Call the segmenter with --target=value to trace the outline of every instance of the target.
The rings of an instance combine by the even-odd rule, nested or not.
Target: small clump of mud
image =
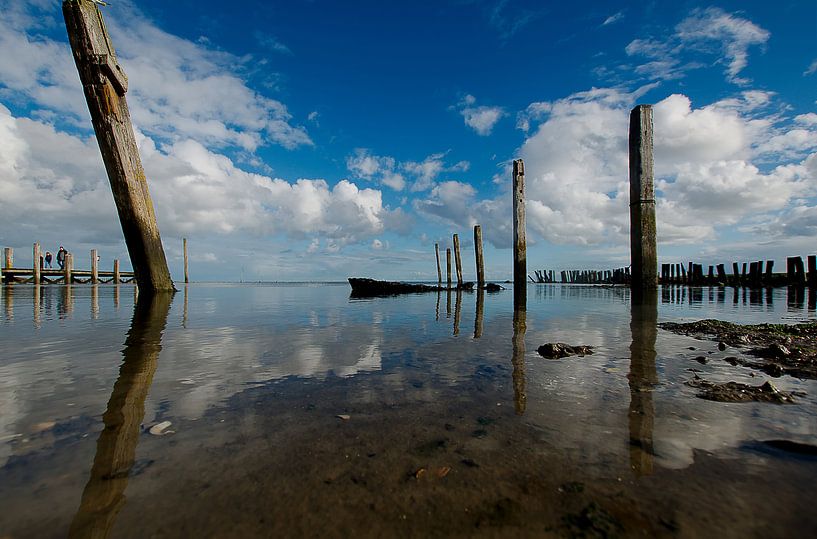
[[[817,322],[812,322],[797,324],[770,324],[742,325],[716,320],[709,319],[690,323],[678,323],[668,322],[659,324],[660,328],[679,334],[717,341],[722,352],[729,346],[744,349],[745,353],[759,359],[755,360],[745,358],[728,358],[738,364],[762,371],[771,376],[778,377],[785,374],[804,379],[817,379]]]
[[[582,356],[594,354],[592,346],[584,345],[576,345],[574,346],[563,343],[547,343],[540,346],[537,350],[539,354],[548,359],[558,359],[575,355]]]
[[[804,396],[802,392],[785,392],[781,391],[768,381],[759,386],[752,386],[732,381],[724,383],[712,383],[697,376],[685,384],[700,390],[696,395],[700,398],[720,402],[736,403],[753,402],[766,402],[780,404],[796,404],[794,396]]]

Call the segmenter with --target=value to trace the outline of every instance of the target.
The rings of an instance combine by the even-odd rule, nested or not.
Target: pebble
[[[157,436],[162,436],[173,433],[175,431],[166,431],[166,429],[173,424],[169,421],[164,421],[154,425],[149,429],[149,434]]]

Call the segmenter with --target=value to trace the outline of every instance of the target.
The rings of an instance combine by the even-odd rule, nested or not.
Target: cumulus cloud
[[[465,171],[470,167],[470,163],[466,161],[460,161],[450,166],[445,163],[445,158],[449,152],[431,154],[421,161],[414,161],[398,162],[394,157],[373,155],[369,149],[357,148],[353,155],[348,156],[346,162],[347,168],[355,177],[369,181],[374,181],[400,191],[406,186],[407,178],[412,180],[411,191],[423,191],[431,188],[439,175],[443,173]]]
[[[478,134],[482,136],[486,136],[490,135],[495,125],[506,113],[502,107],[494,106],[477,106],[475,97],[469,94],[464,97],[457,107],[464,120],[464,123],[471,128]]]
[[[282,235],[296,239],[325,238],[336,251],[346,245],[365,241],[387,230],[387,220],[395,218],[383,204],[380,191],[359,187],[345,179],[333,185],[322,179],[301,179],[291,182],[241,170],[227,157],[210,150],[192,138],[159,148],[153,139],[137,132],[137,139],[161,230],[166,237],[186,235],[228,235],[241,232],[256,237]],[[30,242],[30,227],[36,225],[39,235],[54,237],[74,231],[76,241],[92,241],[109,244],[121,235],[109,186],[94,138],[81,139],[38,121],[13,117],[7,108],[0,104],[0,145],[5,149],[0,156],[0,188],[4,193],[0,206],[0,227],[9,232],[5,240],[13,246]],[[16,229],[21,237],[12,237]]]
[[[682,60],[688,54],[715,55],[722,59],[717,62],[726,64],[725,71],[728,81],[738,84],[747,84],[749,80],[738,75],[748,64],[749,49],[754,46],[763,46],[769,39],[770,33],[747,19],[726,12],[719,8],[712,7],[704,9],[695,9],[675,27],[675,31],[668,38],[633,40],[625,49],[628,55],[645,57],[651,60],[636,67],[636,72],[654,79],[667,80],[683,76],[684,72],[694,68],[701,67],[700,63]]]
[[[105,12],[106,22],[116,46],[119,60],[129,77],[128,101],[134,123],[146,133],[171,141],[193,138],[209,146],[238,148],[251,151],[268,142],[290,148],[313,144],[305,129],[293,124],[291,115],[284,103],[263,95],[249,87],[239,74],[239,69],[253,60],[210,48],[203,42],[192,42],[170,34],[158,28],[131,4],[123,2],[116,11]],[[82,91],[67,41],[56,41],[41,33],[37,22],[38,6],[12,1],[17,12],[30,15],[0,20],[0,48],[16,52],[0,57],[0,86],[6,94],[24,95],[38,106],[69,116],[72,121],[90,127]]]

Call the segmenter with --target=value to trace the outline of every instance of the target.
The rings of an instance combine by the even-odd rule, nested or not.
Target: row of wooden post
[[[484,259],[482,245],[481,225],[474,225],[474,232],[475,257],[477,280],[477,287],[481,289],[485,286]],[[453,241],[455,264],[455,268],[457,279],[457,289],[463,288],[464,284],[462,270],[462,263],[459,240],[458,234],[453,234]],[[451,248],[446,248],[446,264],[447,288],[452,288]],[[435,254],[437,267],[438,281],[438,286],[442,288],[442,273],[440,263],[439,244],[435,242]]]
[[[32,260],[31,281],[35,284],[40,284],[43,280],[44,259],[39,242],[34,242],[32,252]],[[64,265],[62,270],[63,276],[63,281],[67,284],[74,282],[73,254],[66,251]],[[98,263],[98,253],[95,248],[90,251],[91,263],[91,271],[89,282],[95,284],[100,283]],[[4,269],[14,269],[13,256],[13,248],[7,246],[4,250]],[[185,284],[189,282],[187,239],[183,238],[184,265],[184,278]],[[121,273],[118,259],[113,261],[112,283],[121,283]]]
[[[669,264],[661,264],[661,283],[666,284],[723,285],[757,287],[770,286],[817,286],[817,255],[808,255],[808,272],[806,272],[802,257],[787,257],[787,270],[785,274],[774,273],[774,260],[765,261],[765,270],[763,261],[745,262],[741,265],[737,262],[732,262],[732,274],[727,274],[725,264],[709,265],[706,277],[703,271],[703,265],[690,262],[686,265],[681,263]]]

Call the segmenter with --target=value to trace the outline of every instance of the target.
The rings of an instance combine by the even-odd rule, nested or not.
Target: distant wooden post
[[[73,260],[73,256],[70,252],[66,252],[64,260],[64,284],[68,285],[72,284]]]
[[[91,283],[96,284],[98,283],[98,257],[96,249],[92,249],[90,253],[91,253]]]
[[[476,224],[474,227],[474,235],[475,255],[477,279],[477,285],[478,289],[482,289],[485,285],[484,264],[484,260],[482,239],[481,226]]]
[[[447,288],[450,289],[452,284],[451,261],[451,249],[447,247],[446,251],[446,255],[447,277]]]
[[[174,290],[163,249],[150,194],[136,144],[125,95],[128,85],[127,77],[117,61],[115,51],[104,24],[102,16],[96,4],[87,0],[64,0],[63,13],[70,43],[113,194],[137,283],[147,293],[164,290]]]
[[[736,286],[740,283],[740,279],[739,266],[737,262],[733,262],[733,277],[734,283],[732,283]]]
[[[453,238],[454,253],[457,278],[457,287],[458,289],[462,288],[463,283],[462,274],[462,270],[460,249],[458,235],[454,233]]]
[[[183,245],[184,267],[184,280],[185,284],[189,283],[188,260],[187,239],[183,237]]]
[[[33,283],[38,286],[41,282],[41,271],[42,269],[40,263],[40,244],[35,242],[33,245]]]
[[[442,285],[442,277],[440,261],[439,250],[439,244],[435,242],[435,249],[436,263],[438,278],[438,286],[441,287]]]
[[[113,283],[117,285],[120,284],[121,280],[120,271],[119,260],[115,259],[113,263]]]
[[[522,159],[513,160],[513,220],[514,262],[514,290],[515,302],[526,300],[527,279],[526,260],[526,229],[525,206],[525,177],[524,164]]]
[[[4,269],[13,269],[13,248],[7,246],[4,250]]]
[[[629,137],[630,199],[630,212],[631,260],[632,270],[631,283],[633,287],[646,288],[656,287],[657,282],[657,260],[653,156],[653,121],[651,105],[638,105],[631,111]]]
[[[807,280],[810,287],[815,287],[817,284],[817,256],[813,255],[808,255],[807,259],[808,269]]]

